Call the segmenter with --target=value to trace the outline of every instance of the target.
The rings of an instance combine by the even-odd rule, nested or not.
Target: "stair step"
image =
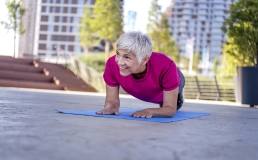
[[[88,87],[88,88],[74,87],[67,87],[67,90],[72,91],[78,91],[91,92],[97,92],[94,88]]]
[[[22,59],[20,58],[16,59],[9,57],[0,56],[0,86],[7,87],[35,88],[41,89],[66,90],[76,91],[89,92],[98,92],[94,88],[85,83],[81,78],[76,77],[73,72],[64,68],[62,65],[43,62],[37,61],[32,60],[34,59]],[[56,77],[55,79],[54,81],[54,77]]]
[[[26,88],[30,88],[43,89],[60,90],[64,90],[65,86],[61,85],[58,85],[60,86],[53,84],[55,83],[39,82],[22,81],[14,80],[6,80],[0,79],[0,86],[5,87],[11,87]]]
[[[38,73],[42,73],[43,69],[44,68],[37,68],[32,65],[32,64],[30,65],[26,64],[28,65],[24,64],[15,64],[3,62],[0,62],[0,70],[9,70],[13,71],[26,72]]]
[[[17,58],[13,58],[2,56],[0,56],[0,62],[10,63],[17,64],[33,64],[33,61],[35,60],[31,59],[27,59]]]
[[[53,77],[44,75],[42,72],[42,74],[38,73],[27,73],[23,72],[11,71],[0,70],[0,79],[8,79],[13,80],[30,81],[47,82],[53,82]]]

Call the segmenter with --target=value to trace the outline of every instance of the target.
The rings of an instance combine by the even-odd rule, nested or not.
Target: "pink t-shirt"
[[[112,86],[120,86],[129,94],[139,99],[147,102],[158,103],[163,103],[163,90],[168,91],[174,90],[175,88],[179,87],[180,83],[180,76],[178,72],[177,68],[174,62],[164,54],[160,53],[153,52],[147,64],[147,72],[144,78],[140,79],[134,79],[132,75],[124,76],[120,75],[120,70],[117,63],[115,61],[115,56],[111,57],[107,62],[105,70],[103,77],[107,85]]]

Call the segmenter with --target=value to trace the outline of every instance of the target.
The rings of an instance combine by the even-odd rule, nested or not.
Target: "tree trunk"
[[[13,58],[15,58],[15,53],[16,41],[16,32],[14,35],[14,51]]]
[[[106,40],[105,47],[105,57],[106,63],[109,57],[109,44],[110,44],[108,40]]]

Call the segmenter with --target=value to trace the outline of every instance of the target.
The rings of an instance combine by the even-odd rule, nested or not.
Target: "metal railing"
[[[186,81],[184,91],[185,97],[188,99],[198,99],[205,100],[226,101],[235,101],[235,96],[234,87],[233,76],[219,75],[216,75],[208,77],[202,76],[185,76]]]
[[[96,71],[92,68],[88,66],[85,65],[81,60],[76,57],[72,57],[72,58],[68,64],[67,68],[71,70],[74,74],[81,78],[88,84],[94,88],[99,92],[105,92],[105,84],[102,75]]]

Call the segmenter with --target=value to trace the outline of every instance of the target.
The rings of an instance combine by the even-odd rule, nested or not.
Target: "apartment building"
[[[226,39],[226,35],[222,32],[221,27],[223,26],[225,18],[228,18],[228,11],[231,3],[232,3],[236,0],[172,0],[170,7],[167,8],[166,13],[169,23],[171,27],[171,32],[173,33],[173,37],[179,47],[180,55],[184,55],[186,52],[186,42],[190,39],[194,39],[194,51],[202,54],[203,50],[209,50],[209,58],[211,62],[222,53],[222,46]]]
[[[85,3],[89,4],[92,9],[96,1],[97,0],[23,0],[23,4],[26,9],[26,14],[23,20],[25,27],[26,31],[24,35],[20,36],[19,57],[22,57],[25,52],[25,54],[40,55],[48,55],[55,54],[55,48],[58,48],[70,53],[75,54],[79,54],[84,53],[85,48],[81,47],[78,35],[79,33],[79,25],[80,19],[83,14]],[[123,5],[123,1],[121,1],[121,5]]]

